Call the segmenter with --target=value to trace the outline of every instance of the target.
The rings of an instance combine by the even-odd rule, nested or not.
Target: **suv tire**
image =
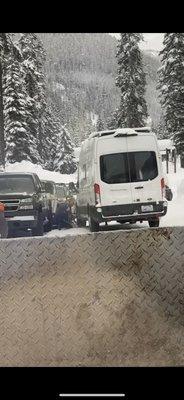
[[[33,228],[32,229],[32,235],[35,236],[43,236],[44,232],[43,220],[43,216],[41,213],[38,217],[38,219],[37,226]]]

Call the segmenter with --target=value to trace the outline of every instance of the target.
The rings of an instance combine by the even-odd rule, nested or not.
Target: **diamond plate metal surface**
[[[156,365],[184,365],[184,227],[168,228],[106,232],[58,238],[26,238],[0,241],[0,366],[58,366],[73,365],[77,366]]]

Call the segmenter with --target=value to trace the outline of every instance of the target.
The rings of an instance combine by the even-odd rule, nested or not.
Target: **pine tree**
[[[61,129],[59,133],[58,138],[57,155],[55,163],[55,170],[58,171],[63,174],[71,174],[75,172],[77,168],[75,160],[74,151],[74,146],[71,140],[70,135],[66,128],[67,127],[61,126]]]
[[[101,131],[104,130],[104,123],[101,118],[100,116],[97,121],[96,128],[97,131]]]
[[[145,99],[145,88],[146,82],[145,75],[143,68],[141,52],[139,48],[139,43],[143,36],[139,33],[120,33],[121,37],[118,44],[117,58],[118,64],[118,76],[116,80],[116,85],[120,88],[121,92],[120,106],[115,112],[114,118],[111,125],[113,128],[120,127],[140,127],[145,125],[145,121],[147,117],[147,107]]]
[[[164,118],[163,114],[162,113],[157,123],[153,122],[151,128],[152,130],[156,135],[158,139],[166,139],[168,138],[168,134]]]
[[[44,66],[45,56],[45,52],[42,44],[40,40],[35,33],[25,33],[20,36],[19,43],[21,50],[23,59],[24,77],[26,86],[27,98],[27,111],[28,117],[27,122],[30,136],[32,137],[34,142],[37,147],[38,153],[37,152],[38,162],[43,162],[42,156],[44,139],[43,123],[42,119],[45,112],[46,105],[45,88]]]
[[[165,122],[168,135],[168,137],[173,138],[177,149],[178,153],[184,156],[184,33],[165,33],[163,42],[164,48],[160,53],[162,64],[162,66],[159,70],[159,84],[161,104],[163,109]]]
[[[18,162],[25,160],[36,162],[37,160],[37,149],[34,145],[34,142],[29,134],[27,123],[28,114],[26,110],[26,95],[24,79],[22,67],[22,60],[19,48],[12,42],[10,51],[6,59],[3,82],[3,92],[4,114],[5,135],[6,143],[6,161],[11,163]]]
[[[43,116],[42,125],[44,126],[42,127],[44,134],[43,146],[42,153],[42,157],[44,165],[44,168],[53,171],[55,170],[57,161],[57,153],[58,139],[60,131],[61,124],[58,117],[57,116],[55,111],[51,106],[47,106],[47,107]]]
[[[3,79],[5,68],[7,56],[9,54],[11,45],[11,41],[10,34],[4,33],[0,33],[0,168],[4,168],[5,164],[5,144],[4,123],[4,116],[3,95]]]

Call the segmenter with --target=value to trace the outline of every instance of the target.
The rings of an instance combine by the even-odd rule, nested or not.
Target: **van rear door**
[[[127,137],[120,138],[116,138],[107,138],[98,140],[97,147],[97,176],[99,180],[100,184],[100,189],[101,203],[102,207],[106,206],[115,205],[131,204],[133,201],[128,164],[127,147]]]
[[[127,137],[127,147],[129,163],[131,180],[131,190],[133,199],[133,203],[138,202],[146,203],[158,201],[162,201],[160,166],[158,155],[159,155],[158,151],[155,137],[152,135],[140,135],[136,137]]]

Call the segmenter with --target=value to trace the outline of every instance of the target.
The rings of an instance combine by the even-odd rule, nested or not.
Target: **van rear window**
[[[137,151],[139,152],[119,153],[104,155],[100,156],[100,164],[101,180],[107,183],[112,184],[119,183],[138,182],[151,180],[157,177],[158,173],[158,170],[155,152],[147,151]]]

